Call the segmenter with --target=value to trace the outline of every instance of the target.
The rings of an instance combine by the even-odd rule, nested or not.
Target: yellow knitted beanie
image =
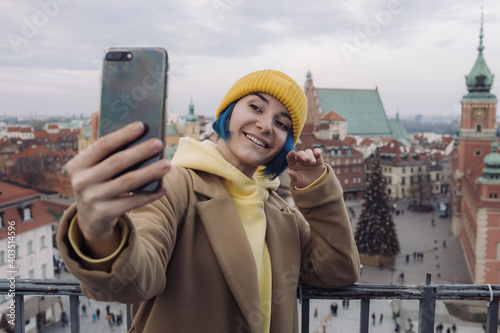
[[[230,89],[222,101],[216,112],[216,118],[234,102],[249,94],[258,92],[268,94],[276,98],[286,107],[292,118],[294,144],[297,142],[306,120],[307,114],[307,99],[301,87],[287,75],[279,71],[273,70],[262,70],[248,74],[237,81]]]

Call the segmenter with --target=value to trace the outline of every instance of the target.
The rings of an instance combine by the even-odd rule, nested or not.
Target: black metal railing
[[[427,273],[426,282],[419,285],[367,285],[361,284],[335,289],[330,289],[302,286],[297,291],[298,298],[301,305],[301,333],[308,333],[310,325],[310,300],[329,300],[333,299],[346,300],[360,300],[360,324],[359,329],[360,333],[368,333],[369,327],[370,301],[379,299],[394,300],[418,300],[420,304],[419,308],[418,333],[434,333],[437,300],[470,301],[485,301],[489,302],[487,314],[486,333],[496,333],[498,329],[498,317],[500,294],[500,285],[446,284],[437,285],[431,283],[431,275]],[[70,300],[70,325],[72,333],[80,333],[79,298],[82,294],[78,282],[69,280],[15,280],[15,333],[24,333],[24,296],[29,295],[58,296],[68,296]],[[7,279],[0,279],[0,294],[8,294],[12,287],[11,281]],[[127,328],[131,325],[130,311],[127,311]]]

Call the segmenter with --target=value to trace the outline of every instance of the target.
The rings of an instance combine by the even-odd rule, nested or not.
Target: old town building
[[[471,71],[466,77],[466,84],[468,92],[461,100],[462,108],[460,124],[455,148],[452,154],[452,177],[450,199],[450,205],[452,209],[452,225],[454,234],[460,238],[461,243],[472,279],[475,284],[483,284],[487,283],[496,284],[500,282],[500,157],[498,153],[496,115],[498,99],[491,91],[494,76],[490,71],[483,56],[483,27],[481,22],[481,29],[477,59]]]

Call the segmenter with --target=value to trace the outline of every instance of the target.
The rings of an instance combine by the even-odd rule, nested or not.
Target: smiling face
[[[259,166],[264,165],[270,161],[282,150],[292,125],[292,121],[289,113],[283,104],[278,100],[270,95],[262,93],[255,93],[246,96],[240,99],[235,106],[229,122],[229,129],[231,136],[228,142],[221,139],[218,142],[217,148],[226,160],[237,168],[250,178],[251,178]]]

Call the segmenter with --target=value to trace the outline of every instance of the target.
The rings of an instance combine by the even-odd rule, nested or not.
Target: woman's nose
[[[258,128],[264,132],[268,132],[271,131],[272,127],[272,121],[271,117],[266,117],[262,116],[264,117],[259,118],[256,124]]]

